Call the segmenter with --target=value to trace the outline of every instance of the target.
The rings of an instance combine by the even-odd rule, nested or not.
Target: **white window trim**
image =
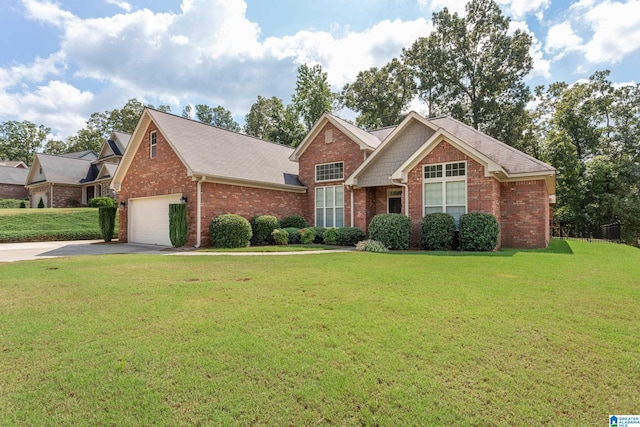
[[[149,133],[149,157],[153,159],[154,158],[156,158],[157,152],[157,131],[154,130]],[[154,153],[154,149],[155,147],[155,151]]]
[[[345,206],[344,199],[344,185],[337,185],[335,186],[319,186],[315,188],[314,201],[314,222],[315,226],[323,227],[327,227],[327,208],[333,209],[333,214],[332,219],[334,224],[328,227],[343,227],[344,225]],[[336,191],[334,190],[337,188],[343,188],[342,206],[336,206],[335,202],[336,200],[335,195]],[[329,188],[333,188],[333,192],[334,196],[332,206],[327,206],[326,189]],[[317,205],[317,194],[319,190],[326,192],[323,197],[324,202],[324,206],[320,208]],[[318,209],[323,209],[323,224],[318,224],[318,218],[317,211]],[[341,218],[342,225],[337,225],[338,221],[336,220],[341,217],[336,214],[337,209],[342,209],[342,214]]]
[[[330,162],[326,163],[316,164],[314,168],[314,174],[315,182],[325,182],[336,181],[340,181],[344,180],[344,161],[339,161],[335,162]],[[335,164],[342,164],[342,177],[338,178],[334,178],[321,180],[318,180],[318,166],[332,165]]]
[[[464,207],[464,214],[468,213],[468,165],[466,161],[455,161],[449,162],[423,165],[422,170],[422,206],[422,215],[425,216],[425,209],[431,207],[436,207],[433,205],[427,205],[426,200],[425,184],[430,183],[442,183],[442,205],[437,205],[442,207],[442,212],[446,212],[447,208],[446,195],[446,182],[460,182],[464,181],[464,198],[465,202]],[[465,176],[456,176],[446,177],[446,165],[453,164],[465,163]],[[442,165],[442,177],[432,178],[424,178],[426,167],[437,165]],[[450,205],[453,206],[461,206],[459,205]]]

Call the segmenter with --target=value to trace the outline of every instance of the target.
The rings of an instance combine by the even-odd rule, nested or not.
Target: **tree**
[[[368,70],[359,73],[354,83],[345,85],[341,94],[341,100],[344,106],[360,113],[356,120],[356,124],[367,129],[373,129],[388,126],[396,125],[402,120],[403,112],[415,94],[415,84],[410,69],[395,57],[391,62],[380,69],[373,67]]]
[[[51,140],[47,141],[45,145],[43,152],[47,154],[56,155],[64,154],[69,152],[66,144],[64,141],[56,140]]]
[[[265,98],[259,95],[256,101],[251,107],[249,112],[245,117],[245,123],[244,130],[246,134],[262,139],[273,141],[279,131],[278,127],[284,120],[285,108],[282,100],[277,97]]]
[[[451,14],[447,8],[433,14],[434,31],[428,37],[418,39],[411,48],[403,52],[403,61],[412,69],[417,80],[419,97],[427,104],[430,116],[448,114],[496,138],[512,145],[516,144],[526,124],[525,107],[531,93],[523,80],[532,68],[532,59],[529,54],[531,36],[520,30],[509,32],[510,19],[502,14],[498,5],[492,0],[472,0],[466,6],[466,16],[460,17],[457,13]]]
[[[230,111],[221,106],[218,106],[213,108],[207,105],[199,104],[195,106],[195,115],[197,120],[204,123],[237,132],[241,131],[240,125],[234,120]]]
[[[298,73],[295,92],[292,97],[292,102],[298,114],[301,117],[307,132],[324,113],[333,111],[332,103],[336,97],[331,91],[327,78],[327,73],[323,71],[321,65],[316,65],[311,67],[303,63],[298,69]]]
[[[0,159],[23,161],[26,165],[31,165],[35,154],[41,147],[51,129],[42,125],[37,125],[27,120],[21,122],[15,121],[10,121],[0,124]]]

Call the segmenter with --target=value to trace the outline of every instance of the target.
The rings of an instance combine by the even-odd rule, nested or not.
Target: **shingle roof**
[[[17,185],[24,186],[26,182],[29,173],[29,169],[14,167],[16,166],[0,166],[0,184]]]
[[[25,166],[24,162],[20,161],[6,161],[2,160],[1,162],[0,160],[0,166],[13,167],[18,167],[21,165]]]
[[[331,114],[327,114],[337,121],[345,128],[355,136],[361,141],[373,149],[377,147],[381,144],[382,140],[378,138],[375,134],[368,132],[347,121],[337,117]]]
[[[39,164],[42,168],[47,182],[59,184],[70,184],[77,185],[87,176],[87,172],[91,165],[91,160],[80,159],[61,156],[48,155],[40,153],[36,154]]]
[[[147,109],[147,111],[163,134],[172,145],[187,167],[193,174],[202,174],[207,176],[284,185],[302,186],[297,178],[298,172],[298,164],[288,159],[293,152],[293,148],[265,141],[252,137],[156,110]]]
[[[97,159],[97,155],[94,151],[90,150],[85,150],[83,151],[75,152],[63,154],[57,157],[73,158],[76,159],[86,159],[93,160]]]
[[[381,142],[385,140],[397,126],[389,126],[391,127],[387,127],[373,130],[369,131],[369,133],[377,137]]]
[[[452,134],[463,141],[470,146],[503,167],[506,172],[510,174],[532,173],[539,172],[553,172],[556,170],[549,165],[526,154],[477,130],[465,124],[450,117],[445,116],[428,120],[430,122]]]

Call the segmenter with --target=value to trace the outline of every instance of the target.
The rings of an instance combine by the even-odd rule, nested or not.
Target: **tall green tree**
[[[17,121],[8,121],[0,124],[0,159],[23,161],[26,165],[31,165],[35,154],[40,150],[50,131],[50,128],[30,122],[25,120],[21,122]]]
[[[411,69],[395,57],[386,65],[380,69],[373,67],[366,71],[361,71],[356,78],[355,82],[345,85],[341,93],[340,98],[343,105],[350,109],[360,113],[356,120],[357,125],[366,129],[372,129],[399,124],[403,117],[403,111],[414,97],[416,89]]]
[[[428,37],[418,39],[411,47],[403,52],[403,61],[412,68],[418,83],[418,94],[427,105],[430,116],[448,114],[496,138],[515,146],[528,122],[525,108],[530,96],[529,88],[524,82],[524,78],[532,68],[532,59],[529,53],[532,41],[530,35],[520,30],[509,31],[510,18],[504,16],[494,0],[471,0],[466,6],[466,15],[451,14],[447,8],[432,15],[434,30]]]
[[[213,107],[203,104],[197,104],[195,107],[195,116],[198,121],[233,131],[238,132],[242,129],[240,126],[233,118],[232,113],[228,110],[221,106]]]
[[[308,132],[324,112],[333,112],[333,103],[337,96],[332,93],[328,81],[328,77],[327,73],[323,71],[321,65],[310,66],[303,64],[298,68],[298,72],[295,92],[292,97],[292,102],[302,120],[306,130]]]
[[[266,98],[258,96],[257,100],[251,107],[249,112],[245,117],[245,125],[244,130],[246,134],[270,141],[285,145],[296,146],[304,137],[305,133],[303,125],[301,124],[295,107],[291,104],[285,107],[282,100],[276,97]]]

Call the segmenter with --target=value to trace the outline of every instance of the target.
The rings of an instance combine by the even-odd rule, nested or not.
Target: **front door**
[[[87,203],[92,199],[94,198],[94,190],[95,192],[94,186],[89,186],[87,187],[86,188],[86,199]]]
[[[401,197],[389,197],[388,200],[388,213],[401,213],[402,209]]]

